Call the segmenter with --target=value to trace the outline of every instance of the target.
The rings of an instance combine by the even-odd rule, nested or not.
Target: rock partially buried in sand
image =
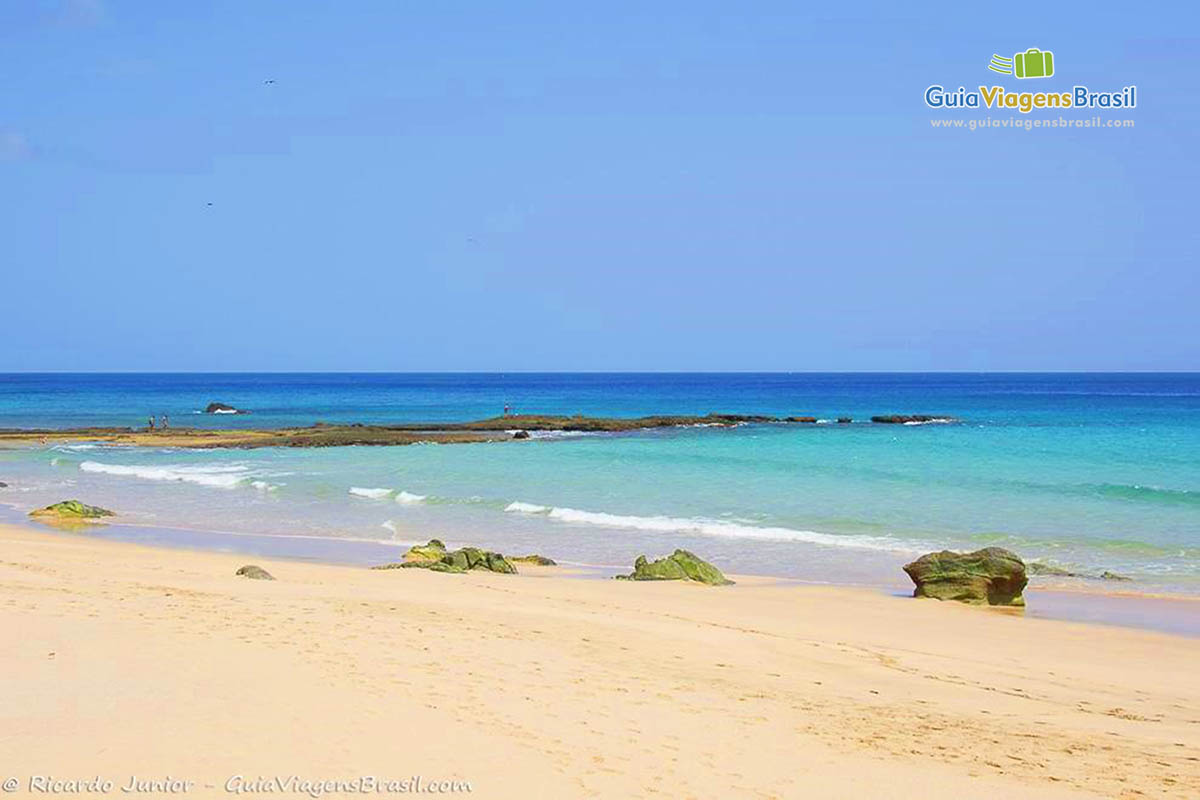
[[[67,500],[30,512],[30,516],[35,518],[71,521],[115,516],[115,512],[100,507],[87,505],[77,500]]]
[[[248,412],[220,402],[212,402],[206,406],[205,413],[210,414],[214,414],[218,413],[225,414],[247,414]]]
[[[724,576],[719,569],[690,552],[682,549],[677,549],[670,555],[651,562],[643,555],[636,559],[633,572],[628,575],[618,575],[616,579],[627,580],[687,580],[712,585],[728,585],[734,583]]]
[[[264,569],[256,565],[244,565],[236,571],[235,575],[257,580],[276,580],[273,576]]]
[[[1003,548],[991,547],[968,553],[942,551],[924,555],[903,568],[915,584],[914,597],[928,597],[974,604],[1024,606],[1023,590],[1027,583],[1025,564],[1017,555]]]
[[[449,552],[439,540],[433,539],[428,544],[414,546],[404,555],[404,561],[371,567],[380,570],[403,568],[423,568],[438,572],[461,574],[471,570],[483,570],[506,574],[516,574],[517,570],[502,554],[471,547],[466,547]]]
[[[545,555],[539,555],[535,553],[531,553],[528,555],[510,555],[509,560],[517,564],[532,564],[535,566],[557,566],[556,561],[546,558]]]

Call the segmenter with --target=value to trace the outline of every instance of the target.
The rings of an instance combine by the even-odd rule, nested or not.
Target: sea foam
[[[568,523],[678,534],[693,534],[729,538],[803,542],[829,546],[905,552],[915,549],[914,544],[883,537],[860,535],[842,535],[774,526],[763,526],[702,518],[627,515],[583,510],[566,507],[553,507],[514,501],[504,511],[537,515]]]
[[[93,461],[84,461],[79,464],[80,471],[168,482],[181,482],[216,488],[234,488],[253,477],[253,473],[244,466],[216,464],[202,465],[163,465],[159,466],[111,464]]]

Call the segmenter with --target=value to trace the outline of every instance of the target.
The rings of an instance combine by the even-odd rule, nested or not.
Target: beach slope
[[[390,571],[256,559],[276,580],[248,580],[233,573],[250,559],[236,555],[160,549],[14,527],[0,527],[0,661],[4,700],[0,708],[0,763],[11,776],[108,777],[120,786],[130,778],[192,780],[194,796],[224,796],[228,782],[292,777],[313,780],[469,780],[473,797],[1022,797],[1200,797],[1200,640],[1140,631],[1048,621],[953,604],[889,597],[858,590],[788,585],[742,576],[730,587],[572,579],[554,569],[524,568],[521,576]]]

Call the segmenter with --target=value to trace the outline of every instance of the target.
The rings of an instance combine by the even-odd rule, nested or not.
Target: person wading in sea
[[[148,430],[152,432],[155,430],[155,424],[154,417],[150,416],[148,419]]]

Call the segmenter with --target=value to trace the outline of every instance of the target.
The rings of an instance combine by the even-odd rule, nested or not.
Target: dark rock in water
[[[991,547],[968,553],[942,551],[924,555],[903,568],[915,584],[914,597],[930,597],[941,600],[952,600],[975,604],[1024,606],[1023,590],[1027,583],[1025,564],[1017,555],[1003,548]]]
[[[728,585],[734,583],[724,576],[719,569],[686,550],[678,549],[670,555],[651,562],[643,555],[636,559],[633,572],[628,575],[615,576],[623,580],[688,580],[713,585]]]
[[[808,416],[793,416],[791,417],[785,417],[785,422],[802,423],[812,424],[817,422],[817,418]]]
[[[371,569],[423,568],[438,572],[457,573],[464,573],[470,570],[482,570],[514,575],[517,569],[502,554],[478,549],[473,547],[466,547],[447,552],[443,543],[434,539],[425,545],[414,546],[406,553],[402,562],[393,563],[376,566]]]
[[[518,430],[513,433],[512,438],[515,439],[529,439],[530,435],[528,431],[524,430]]]
[[[2,481],[0,481],[0,488],[7,488],[8,486],[8,484]]]
[[[206,406],[205,413],[212,414],[220,412],[221,413],[248,414],[248,412],[220,402],[212,402]]]
[[[838,417],[836,421],[840,424],[848,424],[853,422],[853,417]]]
[[[1131,581],[1132,578],[1106,570],[1099,574],[1099,579],[1118,581]]]
[[[115,516],[115,512],[100,507],[87,505],[77,500],[64,501],[30,512],[30,516],[37,518],[51,518],[71,520],[88,519]]]
[[[235,575],[257,580],[276,580],[273,576],[264,569],[256,565],[246,565],[241,567],[236,571]]]
[[[941,422],[951,422],[954,418],[942,415],[880,415],[871,417],[871,421],[875,423],[886,424],[901,424],[918,423]]]
[[[529,554],[529,555],[517,557],[509,557],[508,560],[512,562],[530,564],[540,566],[555,566],[557,562],[547,557],[536,554]]]

